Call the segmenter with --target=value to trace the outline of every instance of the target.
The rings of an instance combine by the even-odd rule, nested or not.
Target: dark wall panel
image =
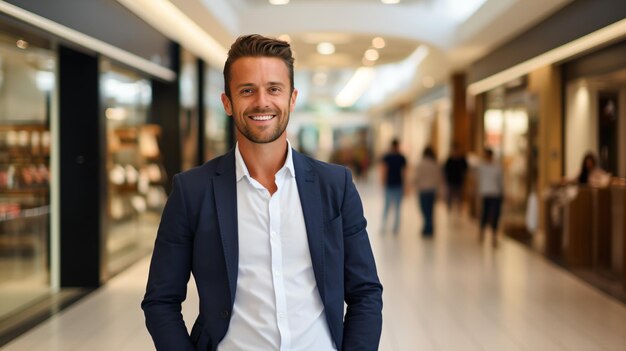
[[[170,68],[168,52],[169,42],[167,38],[136,16],[125,7],[114,0],[7,0],[9,3],[95,38],[99,39],[127,51]]]
[[[178,81],[168,82],[152,79],[152,102],[150,112],[151,123],[159,124],[162,128],[162,150],[165,168],[168,176],[171,181],[173,175],[181,171],[182,165],[180,116],[180,90]],[[173,42],[170,47],[170,55],[172,62],[172,68],[178,75],[180,71],[180,46]],[[169,182],[166,191],[169,193],[171,189],[171,182]]]
[[[98,57],[88,55],[65,47],[59,46],[59,76],[60,149],[61,223],[61,285],[65,287],[96,287],[100,285],[100,278],[102,239],[102,230],[106,187],[99,185],[106,184],[103,178],[105,174],[103,145],[105,134],[104,119],[100,116],[99,105],[99,83]]]
[[[576,0],[524,33],[509,41],[474,63],[469,70],[469,83],[477,81],[562,45],[623,19],[626,17],[626,0]]]
[[[198,133],[197,137],[198,141],[198,148],[196,164],[201,166],[205,161],[205,131],[206,125],[205,121],[206,117],[205,108],[206,104],[205,97],[205,88],[206,84],[205,80],[206,72],[208,68],[206,64],[201,59],[197,59],[196,65],[197,63],[198,87],[197,92],[198,114]]]

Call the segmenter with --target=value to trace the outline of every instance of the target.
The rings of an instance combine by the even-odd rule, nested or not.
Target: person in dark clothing
[[[582,163],[580,172],[578,176],[578,184],[583,185],[599,186],[607,183],[608,178],[609,176],[599,165],[597,158],[593,152],[587,152],[584,157]]]
[[[382,231],[386,229],[386,223],[389,210],[392,205],[395,209],[395,213],[393,225],[393,233],[397,234],[399,229],[400,221],[400,209],[401,201],[403,196],[404,182],[406,170],[406,159],[401,153],[399,147],[399,141],[395,138],[391,144],[391,151],[385,155],[382,160],[382,173],[381,177],[385,188],[385,198],[383,214]]]
[[[445,179],[447,188],[447,206],[450,211],[454,202],[457,204],[459,209],[462,208],[463,200],[465,178],[468,168],[468,164],[464,155],[456,142],[453,146],[453,152],[447,160],[444,166]]]

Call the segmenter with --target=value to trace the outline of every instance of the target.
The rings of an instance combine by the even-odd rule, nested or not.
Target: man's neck
[[[276,190],[275,179],[275,175],[285,163],[287,155],[287,143],[285,134],[273,142],[260,144],[252,142],[238,135],[238,144],[239,150],[249,172],[251,177],[260,183],[273,194]]]

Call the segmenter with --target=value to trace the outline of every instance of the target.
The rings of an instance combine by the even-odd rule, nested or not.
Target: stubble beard
[[[242,123],[235,123],[237,129],[245,138],[254,143],[262,144],[269,143],[276,141],[285,131],[289,120],[290,115],[288,112],[283,122],[279,121],[278,122],[271,133],[267,134],[266,131],[268,128],[272,128],[272,126],[268,126],[256,133],[246,124]],[[267,111],[256,111],[256,110],[252,113],[267,113]],[[271,113],[277,116],[273,118],[279,118],[278,115],[279,114]]]

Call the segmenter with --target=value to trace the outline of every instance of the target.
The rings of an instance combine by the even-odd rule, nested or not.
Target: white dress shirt
[[[236,169],[239,257],[237,287],[232,317],[227,334],[218,346],[218,351],[250,350],[315,351],[335,350],[314,275],[304,219],[295,177],[291,148],[288,141],[288,152],[285,164],[275,175],[275,181],[278,189],[273,195],[257,181],[251,177],[237,145],[236,150]]]
[[[501,166],[494,161],[492,162],[483,162],[477,167],[478,187],[478,194],[481,196],[503,196],[503,172]]]

